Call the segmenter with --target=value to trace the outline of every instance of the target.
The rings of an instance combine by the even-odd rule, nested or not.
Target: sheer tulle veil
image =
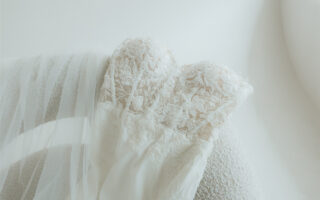
[[[0,75],[0,199],[4,200],[11,199],[34,199],[45,200],[70,199],[75,199],[76,190],[82,190],[85,194],[88,187],[87,175],[89,164],[89,149],[84,145],[90,141],[87,131],[90,125],[85,119],[92,118],[95,109],[100,87],[102,83],[108,57],[89,54],[73,56],[40,56],[32,58],[25,58],[1,60]],[[78,117],[70,121],[70,117]],[[80,179],[84,180],[78,185]]]

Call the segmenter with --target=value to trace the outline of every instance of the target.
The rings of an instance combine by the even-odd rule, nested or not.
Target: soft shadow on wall
[[[282,19],[286,45],[287,45],[290,58],[293,62],[293,66],[297,72],[298,77],[301,81],[302,84],[312,99],[318,106],[320,113],[320,78],[319,80],[320,69],[320,0],[282,0],[281,8],[282,10]]]
[[[251,55],[249,57],[250,62],[248,71],[255,89],[254,99],[254,103],[256,107],[257,115],[261,118],[266,129],[265,143],[260,149],[266,154],[261,156],[262,164],[257,168],[264,177],[263,183],[266,189],[277,193],[274,194],[270,193],[266,194],[266,199],[319,199],[318,182],[320,179],[320,161],[319,157],[320,149],[320,132],[319,116],[316,107],[307,96],[300,84],[294,72],[293,66],[288,57],[282,31],[282,27],[280,13],[280,1],[265,1],[253,35]],[[275,148],[268,152],[262,148],[267,146],[270,145]]]

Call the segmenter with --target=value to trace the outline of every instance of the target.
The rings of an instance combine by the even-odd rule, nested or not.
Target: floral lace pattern
[[[252,90],[251,86],[235,73],[226,67],[222,67],[212,64],[204,62],[179,67],[170,52],[166,49],[149,40],[136,39],[134,40],[126,40],[113,54],[109,60],[109,65],[102,88],[100,102],[107,102],[122,106],[126,110],[136,114],[150,112],[154,114],[156,123],[166,126],[191,138],[198,137],[209,141],[213,135],[213,130],[224,122],[231,112]]]

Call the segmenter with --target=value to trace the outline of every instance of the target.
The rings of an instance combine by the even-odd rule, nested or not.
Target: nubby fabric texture
[[[19,119],[20,125],[14,131],[4,123],[0,128],[4,129],[0,137],[8,138],[1,147],[1,155],[12,165],[27,156],[38,153],[46,149],[35,168],[33,177],[23,185],[21,200],[29,195],[37,199],[129,199],[133,200],[164,199],[193,199],[203,175],[208,158],[218,134],[217,130],[228,118],[231,112],[245,99],[252,89],[248,83],[229,69],[205,62],[181,66],[177,65],[169,50],[149,40],[127,40],[107,59],[97,59],[97,57],[85,57],[78,60],[60,61],[68,66],[67,70],[71,70],[70,75],[65,75],[60,79],[65,79],[64,87],[55,90],[56,83],[45,87],[52,91],[58,91],[66,99],[73,99],[72,91],[76,88],[80,91],[89,84],[75,84],[79,77],[90,82],[91,97],[83,92],[76,100],[60,101],[59,105],[73,111],[76,116],[71,118],[61,110],[61,117],[53,116],[42,114],[36,124],[33,120],[28,131],[24,131],[30,108],[27,100],[18,103],[25,114],[14,114],[11,120],[16,120],[15,116],[23,116]],[[102,67],[97,67],[96,73],[87,75],[85,66],[81,72],[69,65],[73,61],[77,65],[87,66],[91,58],[93,66],[107,65],[101,89],[97,93],[98,81],[88,81],[93,78],[98,79]],[[0,183],[1,195],[7,198],[5,189],[10,175],[10,164],[3,164]],[[28,149],[17,153],[16,158],[8,158],[9,149]],[[39,102],[45,102],[45,107],[49,106],[52,93],[47,97],[41,97]],[[28,142],[38,144],[33,147],[21,148]],[[20,161],[18,168],[21,175],[25,163]],[[29,95],[18,88],[21,99]],[[31,191],[30,187],[37,178],[37,187]],[[33,75],[28,81],[38,80],[39,76]],[[59,81],[59,76],[51,78]],[[44,70],[47,77],[52,76]],[[44,66],[50,65],[49,61]]]
[[[254,177],[253,171],[239,140],[241,136],[231,130],[230,126],[227,122],[223,127],[219,129],[219,137],[213,144],[213,149],[207,161],[206,168],[196,194],[194,200],[257,200],[262,199],[257,183],[256,177]]]

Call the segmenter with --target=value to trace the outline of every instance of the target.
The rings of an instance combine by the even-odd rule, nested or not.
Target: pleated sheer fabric
[[[0,200],[7,200],[31,199],[48,200],[66,199],[68,195],[73,194],[80,179],[87,176],[88,161],[86,157],[88,153],[86,145],[89,139],[86,133],[89,125],[84,119],[93,115],[103,75],[107,66],[105,57],[87,54],[74,56],[52,56],[48,57],[42,56],[31,58],[11,59],[2,61],[0,70]],[[87,190],[87,186],[83,184],[82,190]],[[71,200],[75,198],[71,195]]]
[[[151,40],[126,40],[109,58],[90,55],[25,59],[6,61],[1,68],[0,134],[0,195],[1,199],[67,199],[148,200],[193,199],[205,168],[207,159],[212,149],[212,141],[217,137],[216,130],[228,117],[235,107],[241,103],[252,89],[243,79],[227,68],[206,63],[178,66],[168,50],[160,47]]]

